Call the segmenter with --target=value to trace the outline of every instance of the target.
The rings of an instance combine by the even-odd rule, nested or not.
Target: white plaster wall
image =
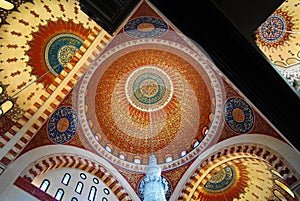
[[[63,145],[50,145],[48,146],[40,147],[32,150],[26,153],[19,158],[10,165],[3,173],[0,177],[0,201],[33,201],[37,200],[24,191],[20,189],[13,184],[18,177],[23,171],[29,167],[36,161],[48,155],[59,154],[63,153],[66,154],[70,154],[80,156],[96,162],[100,164],[112,175],[119,180],[120,184],[126,189],[129,195],[132,200],[140,200],[136,193],[129,184],[119,172],[109,163],[105,160],[99,156],[92,153],[88,151],[75,147]]]

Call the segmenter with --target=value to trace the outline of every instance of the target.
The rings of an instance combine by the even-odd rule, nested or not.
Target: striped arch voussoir
[[[184,200],[192,193],[189,189],[193,188],[192,184],[198,182],[196,181],[200,178],[199,175],[203,174],[207,168],[208,163],[215,164],[221,160],[230,156],[234,156],[242,153],[243,154],[250,156],[256,157],[264,160],[271,164],[270,165],[274,167],[276,171],[280,173],[289,185],[293,184],[300,179],[300,176],[295,174],[295,173],[287,162],[283,160],[282,156],[278,153],[265,146],[258,144],[236,144],[229,146],[225,147],[207,157],[200,162],[198,167],[194,171],[194,172],[187,181],[182,189],[180,194],[177,200]]]

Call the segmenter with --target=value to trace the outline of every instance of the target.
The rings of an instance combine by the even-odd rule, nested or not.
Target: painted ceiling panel
[[[285,173],[290,185],[295,182],[300,176],[282,161],[266,147],[238,141],[242,138],[260,135],[289,145],[281,134],[231,82],[221,73],[205,52],[184,35],[147,1],[142,1],[114,35],[110,36],[81,11],[77,1],[36,1],[20,5],[21,13],[25,13],[28,18],[20,19],[18,14],[13,12],[6,17],[9,24],[1,26],[4,42],[0,47],[1,80],[6,92],[6,97],[16,96],[16,106],[26,113],[14,124],[7,115],[1,118],[2,126],[0,144],[7,152],[1,152],[1,165],[8,167],[15,160],[39,148],[59,145],[78,149],[88,154],[90,158],[79,160],[80,156],[67,156],[69,164],[58,156],[56,161],[50,155],[47,162],[40,160],[31,169],[50,164],[52,168],[73,165],[91,173],[97,165],[101,179],[119,186],[119,180],[125,179],[139,197],[143,199],[141,192],[150,153],[155,154],[162,171],[163,182],[170,187],[165,196],[171,200],[220,200],[224,197],[234,199],[259,199],[265,197],[272,199],[275,195],[289,197],[286,193],[278,188],[275,194],[271,191],[277,185],[273,183],[274,176],[270,170],[282,170],[279,174]],[[122,176],[107,176],[100,171],[104,169],[93,162],[95,156],[103,158],[113,166]],[[234,139],[234,144],[219,151],[221,144]],[[33,180],[31,171],[28,171],[29,182]],[[126,194],[125,188],[119,196]],[[33,174],[43,174],[42,170]]]
[[[273,63],[275,67],[293,87],[299,95],[299,81],[300,79],[299,74],[300,52],[300,28],[299,24],[300,16],[300,6],[299,1],[293,0],[288,0],[283,3],[275,10],[257,30],[256,38],[256,43],[261,50],[269,60]]]
[[[70,60],[90,33],[93,28],[99,26],[92,21],[84,13],[80,11],[79,3],[75,1],[62,1],[60,4],[55,1],[35,1],[22,4],[18,7],[19,12],[13,12],[4,20],[8,23],[1,26],[1,38],[2,36],[0,51],[1,71],[0,75],[2,84],[6,86],[6,92],[10,98],[16,98],[16,106],[18,105],[22,111],[26,111],[39,99],[41,95],[45,95],[45,89],[49,86]],[[51,58],[51,64],[48,60],[50,53],[54,59]]]

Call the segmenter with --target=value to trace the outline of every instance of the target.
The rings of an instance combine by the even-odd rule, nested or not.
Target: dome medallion
[[[173,93],[173,87],[172,82],[169,76],[162,70],[156,67],[152,66],[145,66],[136,69],[132,72],[127,80],[125,88],[126,97],[131,104],[133,106],[137,109],[147,112],[156,111],[162,108],[169,103],[172,97]]]

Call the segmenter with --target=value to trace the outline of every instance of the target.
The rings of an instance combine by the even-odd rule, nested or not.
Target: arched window
[[[109,196],[110,192],[108,188],[104,188],[103,191],[107,196],[108,194]]]
[[[58,189],[54,198],[59,201],[61,201],[64,194],[64,193],[63,189]]]
[[[125,160],[125,156],[122,154],[120,154],[119,157],[120,159]]]
[[[186,151],[182,151],[180,155],[181,155],[182,158],[184,156],[188,153]]]
[[[79,200],[75,197],[74,197],[70,200],[73,201],[77,201]]]
[[[136,156],[135,155],[134,160],[133,162],[137,164],[140,164],[141,162],[141,157],[140,156]]]
[[[5,100],[2,104],[1,102],[0,109],[0,117],[7,113],[9,111],[13,108],[14,104],[12,100]]]
[[[85,180],[87,178],[86,174],[82,173],[80,173],[80,177]]]
[[[198,140],[195,140],[193,144],[193,146],[194,148],[198,146],[200,144]]]
[[[96,184],[99,184],[99,180],[97,178],[93,178],[93,182]]]
[[[274,179],[275,184],[276,184],[284,190],[293,198],[295,198],[295,195],[292,190],[291,191],[289,187],[288,187],[280,181],[276,179],[275,181]]]
[[[109,143],[108,146],[107,144],[105,148],[108,152],[112,152],[112,147]]]
[[[173,160],[172,155],[168,154],[165,156],[165,162],[171,162]]]
[[[78,182],[75,190],[76,193],[81,194],[81,193],[83,189],[83,183],[82,182]]]
[[[94,201],[95,200],[96,192],[97,190],[95,186],[92,186],[89,193],[88,200],[90,201]]]
[[[67,186],[69,182],[71,177],[69,173],[65,173],[65,174],[62,180],[62,184],[63,184]]]
[[[45,192],[46,192],[48,188],[50,185],[50,181],[46,179],[45,179],[40,186],[40,188],[39,189]]]

